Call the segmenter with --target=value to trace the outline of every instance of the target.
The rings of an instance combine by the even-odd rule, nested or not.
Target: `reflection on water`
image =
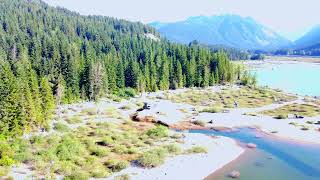
[[[288,92],[300,94],[301,95],[320,96],[320,84],[319,86],[320,80],[319,81],[320,73],[320,63],[293,62],[287,61],[280,63],[276,61],[267,61],[269,62],[255,63],[249,63],[249,65],[252,69],[251,72],[257,75],[258,83],[259,85],[268,86],[274,88],[278,88]]]
[[[249,142],[257,144],[258,148],[254,150],[249,150],[242,156],[233,163],[230,164],[207,178],[207,180],[219,180],[230,179],[225,175],[234,170],[240,171],[241,174],[240,179],[245,180],[314,180],[320,180],[320,146],[305,144],[299,144],[288,141],[272,138],[266,135],[262,136],[255,130],[247,128],[243,128],[235,132],[219,132],[207,130],[194,130],[189,132],[196,133],[200,133],[212,135],[221,135],[233,138],[243,143],[249,143]]]

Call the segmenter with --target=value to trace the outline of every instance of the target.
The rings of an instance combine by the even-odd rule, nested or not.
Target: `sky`
[[[315,25],[320,24],[320,0],[43,0],[51,5],[63,7],[80,13],[84,15],[99,15],[110,16],[135,21],[139,21],[145,23],[149,23],[154,21],[171,22],[183,20],[191,16],[205,15],[206,16],[226,14],[236,14],[245,17],[249,16],[266,26],[272,29],[291,40],[295,40],[311,29]]]

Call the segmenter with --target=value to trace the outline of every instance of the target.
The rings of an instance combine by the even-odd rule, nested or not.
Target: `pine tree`
[[[157,80],[158,82],[157,69],[155,64],[152,60],[150,63],[150,87],[151,89],[149,90],[153,91],[157,91],[158,89]]]
[[[209,86],[210,76],[210,71],[208,67],[206,65],[204,68],[203,76],[202,87],[208,87]]]
[[[119,60],[117,64],[117,68],[116,73],[117,79],[116,83],[117,81],[117,87],[121,89],[123,89],[125,86],[125,81],[124,68],[123,61],[121,60]]]
[[[43,122],[43,118],[42,106],[42,102],[41,95],[39,90],[39,86],[38,79],[36,73],[32,70],[30,70],[29,75],[29,83],[31,94],[33,99],[34,105],[36,112],[36,123],[37,125]]]
[[[116,69],[114,65],[113,66],[114,59],[114,55],[113,57],[110,53],[109,56],[108,54],[105,60],[105,66],[107,70],[109,91],[112,93],[116,92],[118,91]]]
[[[210,76],[209,85],[209,86],[213,86],[216,82],[214,74],[214,72],[211,72]]]
[[[180,62],[178,60],[177,62],[176,77],[177,88],[180,88],[184,86],[183,81],[182,67]]]
[[[46,125],[47,122],[52,119],[55,111],[55,101],[50,85],[47,77],[43,77],[41,80],[41,89],[42,105],[42,110],[44,117],[44,121],[40,124],[42,125]]]
[[[21,103],[21,96],[16,79],[13,74],[10,67],[9,63],[2,60],[0,60],[0,116],[0,133],[4,135],[18,135],[22,133],[22,130],[24,115]]]
[[[125,71],[125,77],[126,81],[125,83],[126,87],[137,88],[138,86],[139,67],[138,66],[136,62],[134,61],[130,61]]]
[[[160,90],[165,90],[169,89],[169,72],[168,63],[165,61],[163,61],[162,65],[160,70],[161,70],[160,76],[160,80],[159,84]]]
[[[19,85],[19,92],[21,95],[21,104],[24,117],[23,124],[24,129],[28,132],[36,126],[38,121],[37,120],[37,113],[35,107],[35,106],[29,85],[29,79],[27,71],[29,70],[24,63],[28,63],[25,60],[21,59],[19,64],[17,66],[17,81]]]
[[[89,99],[92,100],[97,100],[102,94],[103,96],[103,90],[105,69],[101,63],[99,62],[98,62],[94,64],[91,71],[90,72],[90,90]]]

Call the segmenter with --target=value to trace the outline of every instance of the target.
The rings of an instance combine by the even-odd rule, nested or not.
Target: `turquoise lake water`
[[[303,62],[283,61],[285,62],[270,61],[266,62],[259,63],[261,62],[255,63],[257,62],[248,63],[251,67],[251,72],[257,75],[258,85],[264,86],[266,85],[272,88],[278,88],[285,91],[302,95],[316,96],[320,96],[320,63],[309,63]]]
[[[230,180],[227,174],[234,170],[241,172],[240,180],[320,180],[320,145],[300,144],[289,141],[274,138],[268,135],[263,134],[253,129],[247,128],[243,128],[233,132],[222,132],[210,130],[191,130],[190,133],[200,133],[208,135],[217,135],[229,137],[239,141],[241,143],[253,143],[257,145],[257,149],[248,149],[246,153],[236,160],[208,177],[206,180]]]

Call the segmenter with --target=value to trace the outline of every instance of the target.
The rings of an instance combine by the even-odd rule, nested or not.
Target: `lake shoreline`
[[[260,136],[267,136],[271,138],[293,143],[294,144],[304,144],[308,145],[319,144],[319,142],[314,140],[310,140],[310,138],[303,138],[311,132],[318,135],[314,137],[320,137],[320,132],[316,132],[312,130],[308,131],[303,131],[299,129],[294,129],[290,123],[291,119],[284,120],[274,119],[273,117],[263,116],[256,116],[244,115],[245,112],[250,112],[261,111],[267,109],[272,109],[281,107],[295,102],[300,103],[304,103],[304,96],[298,96],[296,100],[290,101],[285,103],[273,104],[256,108],[236,108],[232,109],[227,113],[200,113],[197,115],[191,115],[186,119],[180,111],[182,109],[195,109],[196,106],[192,106],[185,103],[176,103],[163,99],[163,93],[161,92],[150,94],[147,102],[151,104],[152,110],[148,110],[149,113],[143,114],[146,116],[153,116],[161,122],[160,124],[167,124],[171,129],[183,132],[184,133],[190,130],[208,130],[233,131],[239,128],[245,127],[254,129],[262,135]],[[218,92],[228,88],[235,89],[241,89],[241,86],[234,86],[230,87],[222,86],[214,86],[216,87],[211,87],[206,91]],[[182,93],[186,92],[186,89],[181,89],[174,91],[169,91],[168,94]],[[205,122],[205,126],[197,125],[192,122],[197,121],[201,121]],[[237,157],[228,163],[224,164],[222,168],[227,165],[236,161]],[[280,122],[281,125],[279,129],[272,129],[273,126],[277,127]],[[217,169],[206,175],[209,176],[217,171]],[[302,120],[296,119],[296,121],[306,122],[306,118]],[[289,128],[294,130],[292,131],[282,131]],[[158,114],[159,113],[165,115],[165,118]],[[209,117],[202,116],[203,114],[207,114]],[[291,93],[284,93],[286,94],[295,95]],[[299,134],[292,137],[290,137],[295,134]],[[208,123],[212,120],[212,124]],[[316,117],[312,119],[319,118]],[[240,119],[244,118],[244,120]],[[291,120],[295,121],[295,119]]]

